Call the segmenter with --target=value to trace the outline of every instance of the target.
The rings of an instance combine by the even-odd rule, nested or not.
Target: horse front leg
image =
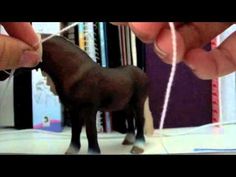
[[[85,117],[86,133],[88,141],[88,153],[91,154],[99,154],[101,153],[98,142],[97,137],[96,119],[96,117],[97,109],[95,107],[91,106],[86,106],[85,108],[84,106],[83,114],[86,115]]]
[[[71,141],[69,147],[66,152],[65,154],[67,155],[71,155],[76,154],[78,153],[81,147],[80,140],[80,136],[82,127],[84,123],[84,117],[79,114],[78,108],[74,107],[69,109],[69,113],[71,118],[71,132],[72,136],[71,137]]]

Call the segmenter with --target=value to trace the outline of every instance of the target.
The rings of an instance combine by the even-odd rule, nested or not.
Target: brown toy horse
[[[62,37],[57,36],[43,43],[43,62],[38,66],[50,76],[54,83],[56,90],[63,105],[69,109],[72,127],[72,133],[71,142],[66,154],[75,154],[79,152],[81,146],[80,141],[80,135],[82,127],[85,123],[88,142],[88,149],[89,153],[100,153],[100,150],[97,139],[96,120],[96,114],[98,110],[103,111],[116,111],[121,110],[125,111],[128,125],[128,132],[122,144],[134,144],[131,153],[142,153],[145,141],[144,132],[144,103],[147,97],[148,78],[142,70],[133,66],[127,66],[111,69],[107,68],[103,68],[93,61],[85,52],[69,41]]]

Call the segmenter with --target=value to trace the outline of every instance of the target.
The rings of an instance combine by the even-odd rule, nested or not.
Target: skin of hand
[[[10,36],[4,35],[0,35],[0,70],[13,69],[19,68],[22,67],[33,67],[37,65],[41,60],[42,54],[42,46],[40,42],[41,39],[40,36],[35,33],[30,23],[24,22],[1,22],[1,24]]]
[[[236,71],[236,32],[229,36],[221,45],[214,49],[210,51],[206,51],[202,48],[213,39],[218,35],[223,32],[234,23],[224,22],[196,22],[182,23],[178,22],[175,23],[177,40],[177,46],[178,62],[184,62],[193,72],[196,76],[202,79],[213,79],[230,73]],[[115,22],[114,25],[125,25],[129,26],[139,39],[145,43],[153,43],[155,52],[164,62],[169,64],[171,63],[172,55],[171,34],[168,23],[164,22],[125,22],[127,23],[119,22]]]

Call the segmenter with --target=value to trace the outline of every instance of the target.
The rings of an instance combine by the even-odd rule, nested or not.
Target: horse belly
[[[121,97],[123,98],[116,97],[119,95],[115,95],[117,96],[110,97],[102,101],[101,105],[99,109],[101,111],[116,111],[124,109],[128,104],[130,100],[130,97]]]

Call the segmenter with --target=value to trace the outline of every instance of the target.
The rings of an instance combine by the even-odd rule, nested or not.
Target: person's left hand
[[[1,22],[2,25],[5,29],[9,35],[9,36],[4,35],[0,35],[0,70],[13,69],[19,68],[22,67],[33,67],[37,65],[41,60],[42,51],[42,47],[40,42],[40,38],[34,31],[30,23],[24,22]]]

